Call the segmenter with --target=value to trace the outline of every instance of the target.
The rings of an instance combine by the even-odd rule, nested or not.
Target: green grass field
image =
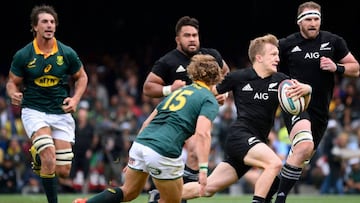
[[[328,195],[324,196],[318,195],[290,195],[287,200],[287,203],[303,203],[307,202],[312,203],[360,203],[360,195],[341,195],[343,196],[335,195]],[[201,198],[187,201],[189,203],[247,203],[251,202],[252,195],[232,196],[220,194],[210,198]],[[46,203],[45,195],[6,195],[0,194],[0,203]],[[59,196],[59,203],[71,203],[75,198],[84,197],[79,194],[73,195],[63,195],[65,194]],[[147,195],[144,194],[140,196],[132,202],[137,203],[147,203]]]

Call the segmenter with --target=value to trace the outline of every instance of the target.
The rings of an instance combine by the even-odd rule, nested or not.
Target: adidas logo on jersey
[[[291,50],[292,54],[294,52],[298,52],[303,51],[297,46],[295,47]]]
[[[177,68],[176,72],[185,72],[186,71],[184,67],[181,65]]]
[[[242,90],[243,91],[253,91],[253,89],[250,85],[249,83],[243,87]]]

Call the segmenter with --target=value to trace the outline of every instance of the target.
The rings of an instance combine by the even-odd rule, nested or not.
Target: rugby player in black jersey
[[[299,81],[311,85],[313,90],[310,103],[306,111],[295,117],[284,114],[284,120],[289,133],[289,137],[292,143],[290,152],[280,174],[280,184],[278,187],[276,203],[284,203],[288,194],[295,184],[300,178],[305,165],[307,164],[315,152],[326,130],[329,117],[329,105],[333,95],[333,91],[335,83],[335,77],[359,77],[359,64],[348,48],[347,44],[344,39],[340,36],[327,31],[320,30],[321,20],[321,7],[317,2],[310,1],[299,5],[297,15],[297,23],[299,27],[299,31],[279,40],[280,59],[279,72],[282,72]],[[274,193],[279,183],[279,178],[277,177],[267,198],[267,202],[271,202],[271,197]]]

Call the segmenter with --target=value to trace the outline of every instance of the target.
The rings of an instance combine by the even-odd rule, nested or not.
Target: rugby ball
[[[279,84],[278,89],[278,99],[281,107],[284,112],[294,115],[297,115],[305,110],[305,99],[303,96],[298,99],[299,100],[294,101],[293,99],[286,96],[287,88],[293,85],[292,79],[291,81],[290,79],[285,79]]]

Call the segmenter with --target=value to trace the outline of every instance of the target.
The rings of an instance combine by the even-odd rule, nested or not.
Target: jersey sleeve
[[[341,37],[336,35],[337,36],[336,40],[334,44],[335,48],[335,56],[334,54],[335,60],[340,61],[342,59],[350,52],[347,45],[346,41]]]
[[[222,94],[232,90],[235,85],[241,80],[240,75],[241,75],[239,71],[234,71],[236,72],[231,72],[225,76],[221,83],[219,83],[216,87],[217,90],[219,94]]]
[[[66,52],[66,57],[67,57],[70,69],[69,72],[71,75],[74,74],[79,71],[82,65],[83,65],[78,55],[73,49],[69,47],[67,54]]]
[[[199,115],[202,115],[206,117],[210,120],[213,121],[216,117],[218,113],[219,109],[219,106],[215,98],[210,99],[210,98],[204,101],[200,111]]]
[[[10,71],[14,74],[19,77],[23,77],[24,75],[24,70],[23,68],[25,67],[24,58],[21,52],[19,51],[17,52],[16,52],[14,56],[11,64]]]
[[[151,72],[152,72],[164,80],[164,77],[165,79],[167,74],[168,76],[167,68],[165,67],[167,67],[166,63],[165,63],[163,58],[161,58],[155,62],[151,70]]]

